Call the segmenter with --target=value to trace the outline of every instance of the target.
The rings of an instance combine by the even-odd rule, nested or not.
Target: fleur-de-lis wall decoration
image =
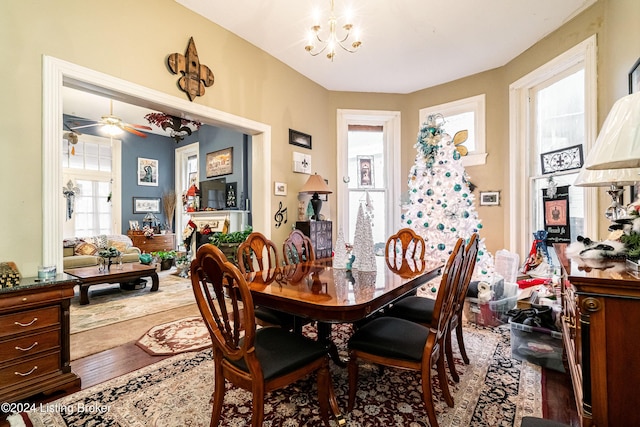
[[[204,95],[205,91],[205,87],[211,87],[214,83],[214,75],[210,68],[203,64],[200,64],[196,47],[192,37],[191,36],[184,56],[179,53],[173,53],[168,56],[168,66],[173,74],[182,74],[178,82],[180,89],[187,93],[188,97],[192,101],[198,96]]]

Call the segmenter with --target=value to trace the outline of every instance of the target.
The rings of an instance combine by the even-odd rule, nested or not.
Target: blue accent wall
[[[229,147],[233,147],[233,173],[215,178],[225,178],[227,183],[236,181],[238,194],[236,195],[239,209],[245,209],[245,201],[251,193],[251,137],[235,131],[207,125],[203,125],[200,129],[178,143],[172,138],[149,133],[143,138],[126,132],[118,138],[122,141],[122,210],[121,214],[122,224],[122,233],[126,234],[129,227],[129,220],[137,220],[141,226],[145,214],[133,214],[133,197],[154,197],[161,198],[162,194],[175,188],[175,149],[198,141],[200,149],[199,181],[207,180],[206,173],[206,154]],[[158,160],[158,186],[140,186],[137,182],[137,166],[139,157]],[[96,128],[82,128],[82,133],[102,137],[106,136]],[[160,214],[156,214],[162,224],[166,222],[161,202]],[[65,115],[63,119],[65,123],[73,122],[74,117]],[[176,210],[182,208],[177,205]]]

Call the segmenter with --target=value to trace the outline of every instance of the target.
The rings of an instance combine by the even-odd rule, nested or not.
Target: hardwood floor
[[[84,389],[162,360],[171,356],[151,356],[139,347],[133,341],[112,349],[79,359],[72,362],[72,370],[82,378],[82,389]],[[569,374],[543,369],[543,414],[545,418],[564,423],[574,427],[578,427],[579,423]],[[65,393],[59,393],[51,396],[38,396],[31,400],[38,402],[48,402],[63,397]],[[8,424],[0,414],[0,427],[8,426]]]

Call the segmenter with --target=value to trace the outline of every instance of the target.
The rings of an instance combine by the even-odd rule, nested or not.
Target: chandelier
[[[334,0],[330,1],[331,7],[328,22],[328,28],[329,34],[323,39],[320,34],[322,29],[319,23],[319,16],[315,21],[309,32],[305,49],[308,52],[314,57],[327,50],[326,56],[333,62],[338,46],[344,50],[351,53],[356,52],[361,45],[360,37],[357,31],[353,27],[353,25],[348,18],[347,23],[342,26],[345,32],[342,38],[337,35],[337,19],[334,12]],[[354,33],[354,41],[349,45],[347,41],[351,35],[352,29]],[[321,48],[316,49],[316,42],[320,43]]]

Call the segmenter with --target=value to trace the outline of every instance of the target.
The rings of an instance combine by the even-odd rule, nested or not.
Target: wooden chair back
[[[411,228],[402,228],[396,233],[390,236],[387,241],[385,247],[385,258],[406,258],[423,259],[425,251],[425,243],[423,238],[415,233]]]
[[[430,329],[437,341],[441,341],[448,329],[448,326],[454,310],[456,301],[455,298],[462,267],[464,256],[464,240],[460,238],[457,241],[444,269],[440,286],[435,301]]]
[[[213,345],[214,359],[220,360],[224,357],[233,360],[245,358],[249,364],[250,359],[257,363],[252,350],[255,336],[255,319],[251,294],[243,275],[225,256],[215,245],[205,244],[198,249],[196,257],[191,266],[191,281],[197,305],[203,317],[204,322],[211,336]],[[225,303],[225,294],[230,308]]]
[[[301,262],[311,261],[315,260],[315,255],[310,238],[304,235],[301,231],[296,229],[292,231],[285,241],[283,243],[283,253],[284,263],[288,265],[293,264],[297,264]]]
[[[465,248],[464,259],[461,271],[458,288],[456,291],[456,312],[460,314],[466,297],[470,282],[472,278],[476,264],[479,247],[479,237],[477,233],[473,233]]]
[[[237,260],[239,268],[242,273],[265,270],[280,267],[280,261],[276,247],[274,243],[259,232],[252,232],[242,244],[238,247],[237,256]]]

